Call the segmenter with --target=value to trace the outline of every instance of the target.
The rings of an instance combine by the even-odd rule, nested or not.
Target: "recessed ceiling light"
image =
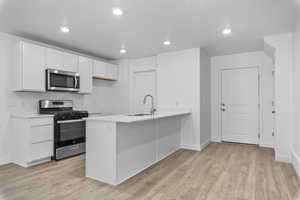
[[[171,43],[168,39],[166,42],[165,40],[163,44],[166,46],[169,46]]]
[[[120,52],[122,54],[124,54],[128,51],[125,49],[121,49]]]
[[[230,28],[226,28],[222,30],[222,34],[225,35],[229,35],[233,32],[232,31]]]
[[[71,30],[67,27],[65,26],[61,26],[63,27],[60,27],[61,32],[65,33],[69,33],[70,31]]]
[[[112,12],[115,16],[121,16],[123,13],[122,9],[118,8],[114,8],[113,7]]]

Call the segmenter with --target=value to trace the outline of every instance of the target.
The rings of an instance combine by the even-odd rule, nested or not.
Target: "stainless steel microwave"
[[[80,80],[79,73],[66,71],[59,70],[53,69],[46,69],[46,90],[49,91],[60,91],[75,92],[79,92],[80,88]]]

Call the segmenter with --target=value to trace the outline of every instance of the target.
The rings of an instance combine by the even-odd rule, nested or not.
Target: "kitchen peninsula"
[[[98,117],[92,117],[87,119],[86,146],[86,176],[93,179],[113,185],[117,185],[140,172],[178,150],[180,148],[181,120],[186,117],[189,117],[190,110],[182,110],[178,111],[170,111],[158,112],[153,115],[138,116],[132,115],[117,115]]]

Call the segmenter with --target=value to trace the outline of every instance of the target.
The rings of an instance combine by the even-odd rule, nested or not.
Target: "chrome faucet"
[[[151,95],[149,94],[144,97],[143,104],[146,104],[147,98],[150,97],[151,99],[151,106],[150,113],[153,115],[155,113],[156,109],[154,107],[154,97]]]

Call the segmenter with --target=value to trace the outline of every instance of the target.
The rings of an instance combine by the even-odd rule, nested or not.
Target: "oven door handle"
[[[61,121],[57,121],[58,124],[62,124],[71,123],[82,122],[86,120],[84,119],[79,119],[75,120],[69,120]]]

